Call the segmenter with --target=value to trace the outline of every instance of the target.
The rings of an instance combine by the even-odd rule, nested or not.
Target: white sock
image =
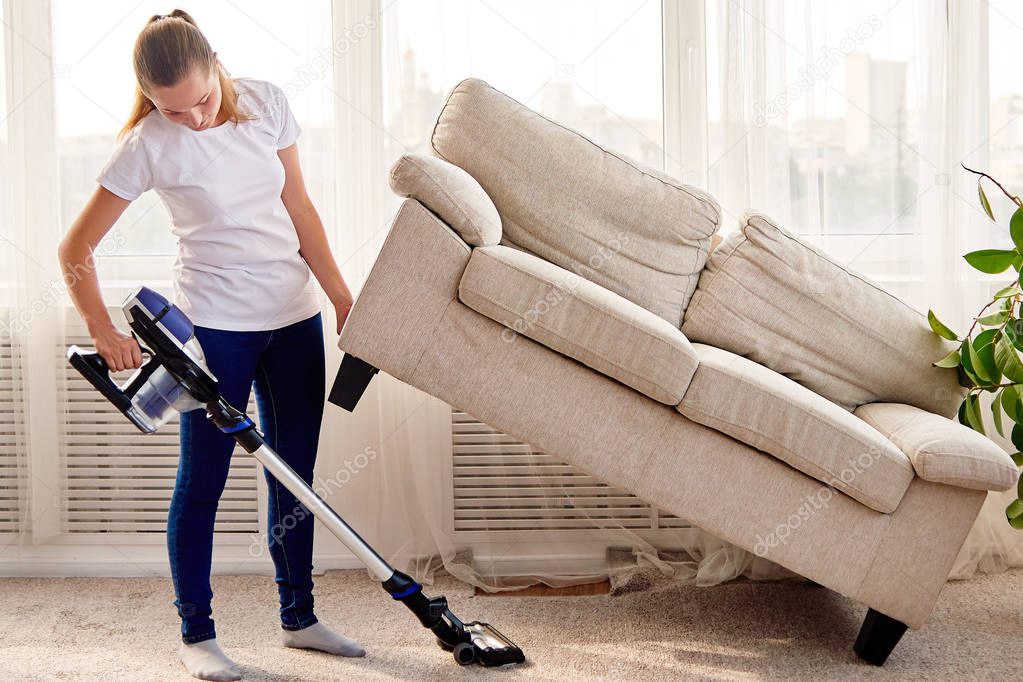
[[[332,631],[321,623],[318,622],[310,626],[299,630],[283,630],[283,643],[285,647],[309,649],[318,650],[335,655],[353,657],[360,657],[365,655],[364,649],[356,642]]]
[[[241,680],[242,676],[235,663],[228,658],[220,648],[217,640],[213,638],[192,644],[183,644],[178,651],[179,658],[190,674],[199,679],[210,680],[217,682]]]

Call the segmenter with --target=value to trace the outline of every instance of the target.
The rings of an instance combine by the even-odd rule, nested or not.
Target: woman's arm
[[[73,302],[86,324],[97,351],[103,358],[111,370],[116,371],[140,366],[142,359],[140,348],[134,338],[117,329],[106,309],[95,270],[94,250],[130,203],[99,185],[95,191],[59,245],[58,252],[61,268]]]
[[[352,305],[353,299],[334,258],[321,220],[307,193],[299,161],[297,145],[292,145],[277,152],[287,173],[281,197],[297,232],[300,244],[300,252],[336,310],[337,316],[337,333],[341,331]]]

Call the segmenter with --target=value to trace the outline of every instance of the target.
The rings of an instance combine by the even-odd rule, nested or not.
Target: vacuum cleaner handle
[[[109,366],[98,352],[86,352],[77,346],[72,345],[67,352],[67,357],[71,365],[86,379],[108,400],[123,413],[132,407],[130,396],[111,379]]]
[[[124,385],[120,386],[111,379],[109,366],[98,352],[87,352],[74,345],[67,350],[67,360],[97,390],[112,404],[135,424],[141,431],[148,432],[152,430],[138,420],[133,410],[132,398],[160,366],[158,362],[154,361],[152,352],[141,346],[142,354],[149,357]]]

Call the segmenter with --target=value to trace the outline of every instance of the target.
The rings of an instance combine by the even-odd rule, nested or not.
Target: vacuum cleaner
[[[452,654],[459,665],[479,664],[493,666],[525,662],[522,650],[491,625],[477,621],[464,623],[451,612],[444,596],[427,597],[414,579],[390,566],[268,445],[252,420],[225,400],[219,392],[217,380],[208,369],[192,324],[184,313],[160,294],[146,287],[140,287],[125,300],[122,309],[146,359],[127,381],[118,386],[111,378],[108,366],[99,354],[71,346],[67,352],[68,362],[142,432],[148,434],[160,428],[175,412],[204,409],[209,420],[252,455],[349,549],[360,560],[394,600],[402,602],[436,637],[437,643]]]

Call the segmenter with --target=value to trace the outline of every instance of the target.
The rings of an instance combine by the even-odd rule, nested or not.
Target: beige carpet
[[[882,670],[859,663],[850,650],[865,609],[831,591],[804,583],[733,583],[711,588],[660,585],[651,590],[619,596],[557,597],[472,596],[471,589],[445,575],[427,593],[445,593],[459,617],[489,621],[517,641],[530,661],[525,666],[495,670],[460,668],[433,641],[432,636],[361,571],[343,571],[318,577],[316,592],[319,618],[360,641],[368,651],[367,658],[351,660],[279,648],[274,586],[270,578],[250,576],[214,578],[214,606],[221,644],[243,669],[248,680],[606,679],[611,680],[710,679],[1017,679],[1023,667],[1023,570],[948,584],[929,623],[921,631],[909,631]],[[0,579],[0,680],[189,680],[174,655],[178,628],[169,579],[74,579]]]

